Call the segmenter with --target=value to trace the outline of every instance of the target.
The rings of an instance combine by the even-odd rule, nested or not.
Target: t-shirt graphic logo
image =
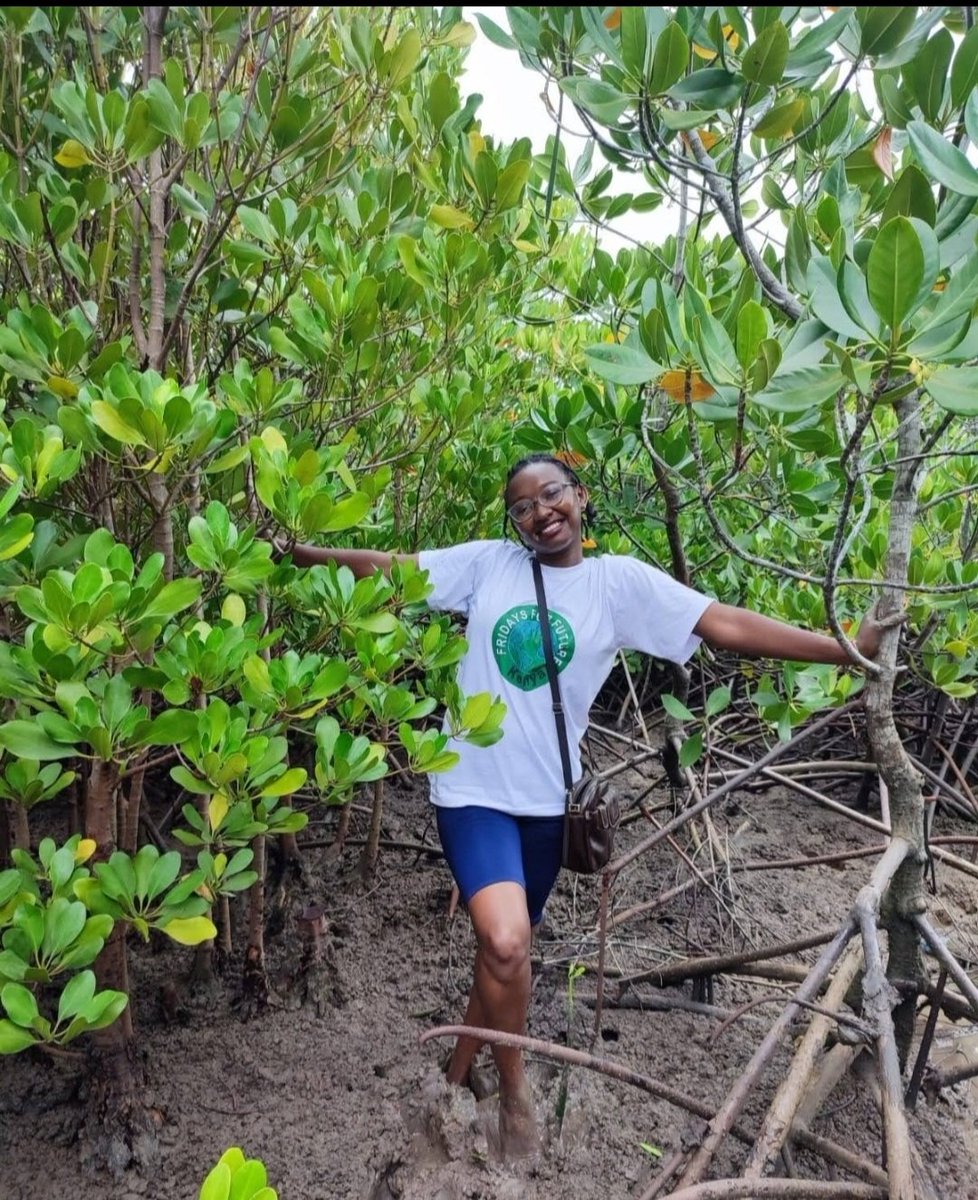
[[[514,607],[505,612],[495,624],[492,635],[493,652],[501,673],[507,681],[525,691],[530,691],[547,684],[547,673],[537,604]],[[569,622],[558,613],[548,609],[554,659],[558,674],[570,663],[575,651],[575,637]]]

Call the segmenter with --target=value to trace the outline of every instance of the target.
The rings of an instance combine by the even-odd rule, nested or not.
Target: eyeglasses
[[[568,482],[553,482],[544,486],[535,498],[525,498],[516,502],[507,509],[507,513],[513,521],[519,524],[525,521],[531,516],[538,505],[552,507],[556,505],[562,500],[565,489],[576,487],[576,483]]]

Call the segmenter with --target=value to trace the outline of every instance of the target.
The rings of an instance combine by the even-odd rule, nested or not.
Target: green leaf
[[[248,1159],[233,1173],[229,1200],[250,1200],[267,1185],[267,1174],[265,1166],[260,1160]]]
[[[681,767],[688,768],[695,764],[702,754],[703,742],[703,734],[698,732],[685,740],[680,748],[679,761]]]
[[[715,717],[728,708],[731,702],[732,696],[731,688],[724,686],[714,690],[708,697],[705,709],[707,717]]]
[[[199,916],[188,918],[174,918],[161,927],[163,932],[173,940],[183,945],[195,946],[216,936],[217,930],[212,921],[208,917]]]
[[[327,533],[341,531],[359,525],[372,507],[372,502],[368,494],[364,492],[355,492],[332,505],[328,518],[312,532]]]
[[[911,163],[901,173],[892,188],[880,219],[882,225],[897,215],[920,218],[933,227],[936,222],[936,205],[930,182],[924,174],[916,165]]]
[[[643,6],[629,5],[621,8],[620,38],[623,65],[630,76],[640,82],[645,82],[645,69],[649,43],[649,36]]]
[[[689,64],[690,50],[688,39],[683,29],[676,20],[671,20],[655,43],[652,68],[648,89],[653,96],[664,93],[683,77]]]
[[[208,1174],[200,1190],[199,1200],[229,1200],[232,1175],[230,1167],[221,1160]]]
[[[86,970],[73,977],[65,987],[59,999],[58,1012],[58,1023],[68,1021],[79,1013],[89,1002],[94,997],[96,986],[96,979],[93,971]]]
[[[302,787],[306,780],[307,774],[303,768],[291,768],[263,787],[260,794],[263,798],[290,795]]]
[[[921,121],[911,121],[907,127],[911,146],[925,173],[950,190],[965,196],[978,196],[978,172],[961,151],[935,130]]]
[[[91,406],[91,416],[97,426],[115,440],[125,445],[149,446],[142,433],[124,420],[119,414],[117,410],[105,401],[98,400],[93,402]]]
[[[388,69],[388,81],[391,87],[397,87],[413,73],[420,59],[422,48],[420,35],[416,29],[410,28],[404,34],[391,53]]]
[[[616,343],[603,343],[585,349],[586,362],[597,375],[614,383],[623,385],[648,383],[663,374],[664,368],[652,360],[640,346],[636,345]]]
[[[856,8],[856,15],[861,30],[860,43],[860,54],[867,56],[878,56],[886,54],[897,48],[904,40],[914,25],[917,12],[916,6],[901,6],[899,7],[878,7]]]
[[[661,699],[663,707],[669,715],[678,720],[685,722],[697,720],[694,715],[677,697],[667,693],[661,696]]]
[[[499,175],[495,191],[495,203],[498,211],[505,211],[519,204],[530,172],[531,164],[530,159],[523,159],[509,164]]]
[[[560,79],[559,84],[562,91],[577,105],[583,108],[600,121],[609,124],[615,124],[623,113],[634,102],[632,98],[606,82],[581,76],[569,76]]]
[[[17,1053],[35,1044],[37,1040],[29,1030],[20,1028],[7,1019],[0,1019],[0,1055]]]
[[[785,372],[775,377],[764,391],[754,397],[754,402],[773,411],[792,414],[814,411],[832,397],[841,389],[848,386],[848,380],[842,371],[833,364],[821,364]]]
[[[0,726],[0,744],[17,757],[45,761],[54,760],[73,756],[77,751],[75,745],[67,745],[55,742],[33,721],[15,720]]]
[[[55,958],[63,952],[78,938],[85,926],[87,917],[85,905],[79,901],[70,901],[60,895],[52,901],[47,910],[45,917],[45,930],[41,953],[47,958]]]
[[[182,578],[167,583],[148,604],[140,616],[140,620],[150,620],[167,619],[193,605],[199,598],[202,586],[200,579]]]
[[[483,33],[488,40],[501,48],[508,50],[517,49],[517,43],[509,34],[482,12],[476,11],[475,16]]]
[[[852,318],[839,292],[836,273],[830,260],[823,255],[811,258],[808,274],[811,311],[825,326],[844,337],[857,341],[863,341],[866,331]]]
[[[0,526],[0,561],[10,559],[21,553],[26,547],[30,545],[34,537],[34,519],[29,513],[20,513],[12,518],[5,521]]]
[[[959,109],[978,88],[978,24],[965,34],[965,36],[959,45],[953,61],[950,80],[952,105]]]
[[[924,278],[925,268],[924,252],[919,238],[910,220],[904,217],[895,217],[884,225],[875,239],[867,261],[867,283],[870,301],[875,311],[891,330],[897,330],[912,308]]]
[[[663,107],[656,113],[657,117],[667,129],[674,131],[686,131],[703,127],[713,120],[715,115],[712,111],[697,109],[690,109],[676,110]]]
[[[736,349],[738,361],[743,369],[746,370],[755,362],[761,342],[769,335],[769,321],[766,311],[758,302],[751,300],[742,306],[737,315],[736,336]]]
[[[429,210],[429,216],[433,222],[443,228],[450,229],[464,229],[469,230],[474,228],[475,222],[468,214],[451,206],[440,204],[433,204]]]
[[[927,391],[940,406],[950,412],[963,416],[973,417],[978,415],[978,367],[957,367],[934,371],[926,380],[924,385]]]
[[[940,115],[954,47],[954,42],[949,30],[941,29],[926,42],[919,52],[904,68],[904,77],[908,78],[921,111],[929,121],[936,121]]]
[[[184,709],[167,709],[139,730],[139,744],[162,746],[180,745],[195,736],[198,726],[198,717],[196,712]]]
[[[773,140],[782,138],[792,133],[804,113],[806,103],[800,99],[791,99],[775,104],[758,122],[754,128],[755,135],[764,139]]]
[[[743,93],[743,83],[741,78],[721,68],[702,68],[694,72],[669,89],[669,94],[672,98],[686,102],[690,101],[716,109],[726,109],[738,101]]]
[[[756,84],[769,87],[777,84],[783,76],[788,57],[789,45],[789,35],[785,26],[780,20],[766,26],[743,55],[741,67],[744,77]]]
[[[0,991],[0,1000],[9,1017],[15,1024],[29,1029],[39,1014],[36,1001],[32,992],[22,984],[12,982],[5,985]]]

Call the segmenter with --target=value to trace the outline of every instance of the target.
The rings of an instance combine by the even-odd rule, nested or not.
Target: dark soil
[[[464,909],[449,918],[451,879],[439,857],[387,844],[371,887],[360,883],[355,845],[337,857],[321,847],[305,852],[303,877],[291,885],[279,931],[268,940],[272,1007],[246,1022],[234,1013],[241,959],[226,965],[219,995],[192,997],[177,982],[190,967],[189,951],[132,949],[135,1014],[149,1081],[148,1102],[159,1118],[160,1161],[151,1176],[82,1176],[78,1131],[84,1085],[78,1063],[26,1054],[0,1063],[0,1200],[84,1196],[91,1200],[194,1200],[209,1168],[230,1144],[263,1159],[282,1200],[445,1200],[639,1197],[697,1119],[635,1089],[580,1068],[567,1071],[544,1059],[531,1061],[531,1078],[547,1144],[540,1160],[512,1165],[498,1161],[494,1139],[494,1102],[445,1085],[438,1067],[449,1043],[418,1044],[424,1030],[461,1019],[474,946]],[[619,927],[610,941],[609,967],[621,975],[687,956],[762,947],[839,925],[874,860],[866,857],[841,867],[733,873],[724,893],[695,889],[652,916]],[[720,1034],[718,1016],[610,1007],[602,1021],[594,1052],[718,1106],[780,1008],[772,1003],[754,1009]],[[597,883],[590,879],[562,877],[536,947],[529,1032],[534,1037],[587,1049],[591,1033],[594,978],[590,972],[568,984],[571,965],[596,962]],[[818,854],[877,842],[877,836],[796,796],[772,791],[744,795],[714,815],[716,838],[733,863]],[[943,1200],[976,1200],[977,1103],[965,1084],[931,1102],[921,1099],[910,1126]],[[867,1094],[846,1080],[813,1128],[879,1163],[881,1123]],[[940,867],[931,915],[966,961],[978,962],[977,881]],[[672,849],[661,847],[626,871],[614,891],[615,913],[688,879],[688,868]],[[427,801],[418,789],[390,791],[383,835],[388,843],[435,843]],[[719,1008],[732,1009],[755,997],[787,995],[791,984],[742,975],[717,978],[696,994]],[[304,947],[296,917],[310,903],[326,911],[328,931],[323,961],[311,978],[296,978]],[[791,1056],[788,1040],[741,1120],[756,1129]],[[939,1043],[944,1056],[967,1051],[975,1029],[942,1025]],[[822,1161],[795,1150],[792,1169],[801,1176],[845,1179]],[[738,1174],[745,1148],[731,1141],[714,1164],[716,1175]],[[628,995],[690,1000],[692,984],[658,992],[642,983]],[[711,852],[701,828],[699,844],[682,842],[699,867],[708,867]],[[641,817],[621,830],[621,850],[650,830]],[[649,763],[649,778],[629,773],[628,789],[643,792],[660,768]],[[331,819],[307,830],[305,839],[330,839]],[[367,814],[356,812],[351,836],[365,833]],[[650,803],[669,799],[657,788]],[[818,950],[794,958],[811,963]]]

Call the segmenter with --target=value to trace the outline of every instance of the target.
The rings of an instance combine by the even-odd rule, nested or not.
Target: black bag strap
[[[543,651],[551,693],[553,711],[559,747],[566,794],[569,799],[573,783],[567,734],[556,668],[553,653],[550,624],[541,566],[537,558],[532,557],[532,566],[543,644]]]

